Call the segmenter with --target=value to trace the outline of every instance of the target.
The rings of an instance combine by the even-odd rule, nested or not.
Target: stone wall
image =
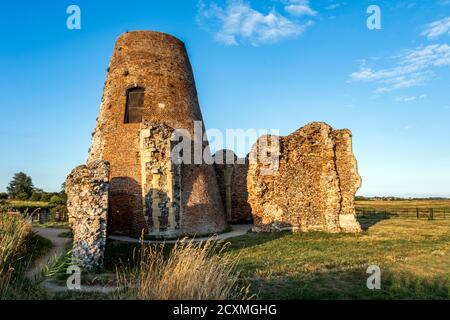
[[[335,131],[327,124],[316,122],[308,125],[285,137],[265,136],[260,138],[253,147],[250,156],[249,172],[247,179],[249,194],[249,201],[252,208],[255,226],[254,231],[269,231],[287,229],[306,231],[317,230],[331,232],[357,232],[361,229],[355,217],[353,198],[361,182],[357,172],[356,160],[351,150],[351,134],[349,130]],[[261,161],[265,157],[271,161]]]
[[[86,269],[102,268],[106,241],[108,202],[109,174],[109,163],[102,161],[95,161],[87,165],[83,165],[76,168],[71,172],[66,181],[67,205],[70,224],[74,235],[73,246],[73,261],[79,266]]]
[[[355,222],[356,211],[355,210],[355,196],[357,191],[361,186],[362,180],[358,173],[357,162],[352,149],[352,134],[350,130],[345,129],[343,130],[337,130],[333,131],[333,136],[335,143],[336,167],[340,182],[341,198],[342,196],[340,215],[339,213],[340,226],[343,231],[348,232],[357,232],[361,231],[359,224]]]
[[[251,208],[248,202],[247,180],[248,164],[248,158],[238,158],[232,150],[219,150],[214,156],[216,173],[223,205],[225,209],[228,221],[234,223],[250,223],[252,220]]]

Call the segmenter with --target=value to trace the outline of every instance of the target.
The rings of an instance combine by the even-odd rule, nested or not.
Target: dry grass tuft
[[[196,243],[185,239],[177,242],[166,258],[164,245],[142,245],[137,267],[131,269],[126,269],[117,272],[117,281],[118,287],[122,288],[121,292],[126,298],[152,300],[209,300],[242,299],[247,298],[248,288],[238,288],[238,273],[236,269],[237,258],[223,253],[224,247],[211,240]]]
[[[14,271],[13,264],[18,258],[24,247],[24,242],[30,231],[30,227],[21,217],[8,214],[0,213],[0,300],[6,295],[11,284],[11,278]]]

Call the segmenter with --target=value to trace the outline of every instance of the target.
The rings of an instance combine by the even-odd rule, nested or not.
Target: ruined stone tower
[[[196,235],[220,232],[226,228],[226,220],[213,166],[205,164],[174,165],[171,161],[171,142],[170,137],[174,129],[185,129],[194,137],[194,121],[202,121],[193,74],[184,44],[179,40],[169,35],[157,32],[145,31],[136,31],[123,34],[117,40],[109,67],[99,114],[88,159],[88,164],[99,160],[108,161],[110,166],[109,181],[109,198],[108,231],[117,232],[139,236],[142,231],[156,237],[175,237],[183,235]]]

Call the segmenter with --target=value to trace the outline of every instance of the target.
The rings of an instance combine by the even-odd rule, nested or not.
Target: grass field
[[[242,279],[251,283],[253,292],[260,298],[273,299],[328,299],[332,298],[345,299],[450,299],[450,220],[431,221],[394,219],[385,219],[371,226],[369,230],[360,235],[332,234],[317,233],[295,234],[284,233],[278,234],[250,234],[232,240],[230,250],[241,259],[239,265],[242,271]],[[368,290],[366,286],[367,274],[367,267],[373,264],[378,265],[382,271],[382,290]]]
[[[37,209],[47,210],[53,207],[52,206],[51,204],[47,202],[26,201],[12,200],[7,200],[3,202],[5,202],[8,209],[12,209],[16,211],[19,211],[23,213],[30,213],[36,210]]]
[[[375,219],[384,217],[397,218],[415,218],[419,217],[421,219],[450,219],[450,200],[400,200],[396,201],[376,200],[368,200],[366,201],[356,201],[356,211],[359,216],[370,217],[375,218]]]
[[[450,220],[382,219],[383,220],[362,219],[361,223],[369,227],[363,234],[330,234],[318,232],[308,233],[288,233],[258,234],[252,233],[232,239],[226,253],[239,260],[238,268],[241,272],[240,279],[244,285],[250,284],[252,294],[259,299],[450,299]],[[120,260],[126,261],[130,251],[139,246],[120,243],[109,243],[107,262],[112,271],[114,263]],[[382,290],[367,290],[366,281],[369,276],[366,272],[369,265],[378,265],[381,269]]]
[[[366,201],[356,201],[356,210],[382,211],[386,210],[399,211],[409,210],[413,211],[417,208],[421,209],[425,209],[447,210],[450,214],[450,200],[405,200],[393,201],[371,200]]]
[[[49,203],[47,202],[33,201],[28,201],[12,200],[8,200],[8,204],[9,203],[14,207],[23,207],[27,206],[34,207],[41,207],[45,208],[49,206]]]
[[[366,217],[360,215],[359,219],[365,230],[362,234],[330,234],[318,232],[304,233],[291,233],[287,232],[267,234],[249,233],[243,236],[231,239],[225,254],[231,255],[232,259],[238,260],[239,280],[243,286],[250,285],[250,293],[254,295],[254,299],[450,299],[450,219],[429,220],[425,219],[401,219],[381,214],[378,218],[377,214]],[[449,201],[413,201],[409,202],[397,201],[366,201],[357,203],[358,208],[370,208],[380,212],[387,208],[392,211],[416,208],[450,208]],[[101,273],[112,275],[113,281],[116,265],[119,261],[127,262],[132,256],[133,249],[138,249],[139,245],[108,241],[106,253],[105,268]],[[370,265],[378,265],[381,269],[381,290],[369,290],[365,284],[369,275],[365,272]],[[104,295],[67,293],[53,296],[57,299],[106,299],[115,297]],[[101,274],[93,274],[92,278],[101,278]]]

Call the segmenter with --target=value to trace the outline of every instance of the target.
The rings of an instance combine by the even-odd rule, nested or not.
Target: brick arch
[[[132,230],[136,229],[136,224],[143,221],[142,206],[142,197],[140,185],[133,179],[128,177],[116,177],[111,180],[111,184],[109,196],[108,228],[110,233],[120,233],[129,234]]]

